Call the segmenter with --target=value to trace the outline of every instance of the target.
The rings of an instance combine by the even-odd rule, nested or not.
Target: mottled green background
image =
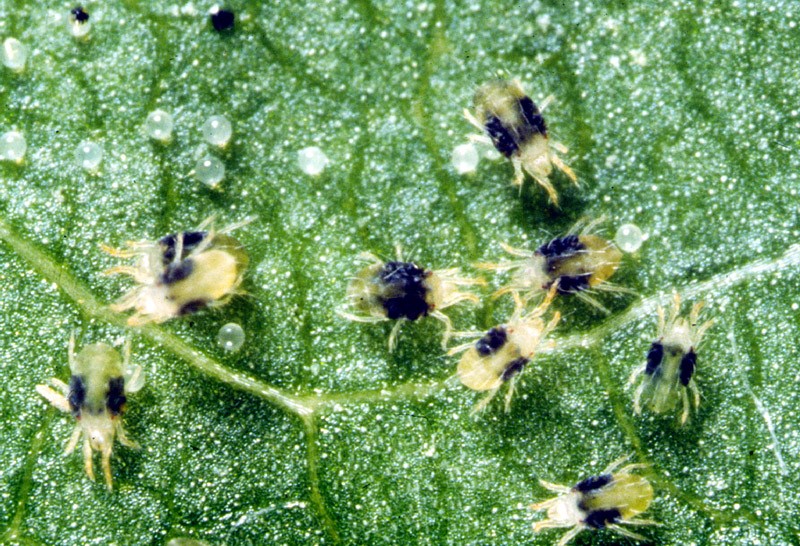
[[[528,504],[548,497],[538,478],[569,484],[624,454],[649,463],[656,496],[648,515],[663,525],[642,531],[659,544],[798,544],[798,336],[798,96],[800,40],[796,2],[498,2],[231,2],[239,17],[234,34],[219,35],[207,23],[208,2],[169,5],[165,2],[88,2],[94,28],[89,43],[75,43],[63,23],[71,3],[0,0],[0,40],[14,35],[32,50],[23,74],[0,67],[0,131],[20,130],[29,142],[24,165],[0,162],[0,541],[26,544],[161,544],[174,537],[193,537],[214,544],[554,543],[560,531],[533,536]],[[385,347],[390,325],[357,325],[334,315],[361,250],[390,255],[399,242],[417,262],[438,269],[500,259],[500,241],[531,249],[585,216],[604,216],[608,235],[632,221],[649,236],[637,255],[627,255],[615,280],[639,295],[601,299],[613,312],[605,317],[575,299],[555,303],[565,317],[554,337],[558,346],[528,367],[508,415],[499,401],[475,421],[467,416],[477,397],[450,379],[456,360],[442,355],[436,321],[405,325],[394,354]],[[252,215],[256,220],[238,232],[253,261],[244,286],[250,294],[221,309],[133,332],[105,307],[131,284],[99,273],[116,262],[98,248],[193,227],[211,214],[223,225]],[[140,451],[117,446],[112,460],[116,491],[85,479],[80,454],[62,455],[73,423],[34,393],[34,386],[52,375],[67,379],[67,338],[76,329],[82,343],[133,338],[133,357],[147,372],[148,385],[130,401],[126,424]],[[472,130],[461,114],[476,87],[500,70],[521,78],[535,101],[557,96],[547,115],[553,137],[565,143],[582,187],[556,176],[563,208],[552,208],[538,187],[517,195],[509,163],[482,161],[474,176],[460,176],[450,167],[450,153]],[[703,299],[716,322],[699,353],[697,381],[704,397],[699,412],[681,429],[672,417],[634,416],[625,382],[656,334],[655,310],[675,289],[692,301]],[[223,156],[228,175],[217,192],[204,187],[189,174],[204,146],[199,128],[208,115],[222,113],[232,121],[235,137]],[[506,303],[452,312],[457,329],[487,328],[505,319]],[[169,146],[150,141],[141,130],[146,114],[157,107],[173,113],[176,131]],[[74,163],[74,148],[83,139],[98,141],[106,152],[99,174],[87,174]],[[323,175],[309,178],[297,166],[297,150],[320,145],[332,162]],[[241,352],[225,355],[214,340],[221,324],[239,322],[249,337]],[[584,532],[574,544],[617,544],[620,538],[608,532]]]

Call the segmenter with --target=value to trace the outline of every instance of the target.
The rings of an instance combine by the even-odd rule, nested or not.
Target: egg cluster
[[[471,413],[478,414],[505,388],[504,408],[508,412],[519,380],[541,353],[555,345],[551,335],[562,321],[557,300],[574,296],[600,314],[610,314],[604,294],[635,295],[632,290],[609,281],[623,263],[623,251],[636,252],[645,238],[636,225],[620,226],[614,243],[600,235],[604,219],[580,218],[569,231],[540,242],[535,248],[519,248],[503,241],[497,244],[508,257],[464,266],[502,276],[503,284],[491,294],[484,294],[487,281],[460,268],[433,269],[405,258],[398,245],[395,257],[386,260],[371,252],[362,252],[357,259],[367,263],[351,277],[337,315],[361,323],[394,322],[388,337],[388,350],[396,349],[401,325],[431,317],[441,322],[443,348],[448,356],[460,355],[453,371],[464,387],[481,394]],[[249,224],[249,219],[217,230],[212,217],[195,228],[132,242],[119,249],[103,245],[105,253],[130,262],[107,269],[105,275],[121,274],[133,278],[134,286],[109,308],[126,316],[129,327],[145,327],[224,305],[242,291],[249,260],[243,244],[229,234]],[[111,456],[114,440],[134,449],[139,446],[127,437],[122,421],[128,395],[142,388],[142,370],[131,364],[130,338],[121,353],[105,343],[88,344],[76,353],[74,334],[68,345],[69,384],[55,378],[35,389],[54,406],[76,418],[77,424],[66,449],[70,454],[82,439],[86,475],[94,479],[93,454],[100,451],[106,487],[112,488]],[[511,162],[514,170],[513,184],[522,191],[526,175],[533,178],[556,208],[560,198],[551,177],[560,173],[578,187],[577,174],[561,158],[569,149],[550,140],[543,112],[553,97],[537,106],[517,81],[493,81],[477,88],[472,111],[464,110],[465,118],[482,132],[455,150],[452,164],[461,173],[474,171],[480,157],[472,143],[488,144]],[[631,539],[646,540],[621,525],[646,525],[655,523],[638,517],[652,502],[653,489],[646,477],[633,473],[645,464],[624,464],[624,457],[608,466],[601,474],[587,477],[570,487],[541,481],[541,485],[559,496],[530,506],[535,510],[547,510],[547,519],[533,524],[536,532],[553,527],[570,528],[557,544],[566,544],[581,530],[607,528]],[[637,416],[645,407],[656,413],[668,413],[681,406],[680,424],[686,424],[692,407],[698,408],[701,396],[694,377],[698,348],[713,320],[700,321],[703,302],[695,303],[686,317],[681,314],[681,298],[676,294],[669,312],[658,308],[658,331],[645,355],[645,362],[631,373],[632,403]],[[227,117],[213,114],[204,121],[200,133],[209,149],[203,148],[192,173],[198,181],[215,189],[224,178],[226,169],[218,154],[226,150],[234,132]],[[487,331],[455,332],[446,310],[460,304],[480,305],[484,298],[509,298],[510,313]],[[149,137],[165,146],[171,142],[175,125],[171,113],[157,108],[148,114],[142,128]],[[96,173],[104,157],[101,144],[86,139],[74,150],[77,166]],[[11,130],[0,137],[0,158],[22,164],[27,146],[23,134]],[[300,169],[311,176],[322,174],[330,159],[315,145],[298,151]],[[3,64],[16,72],[24,70],[28,50],[13,38],[3,42]],[[227,323],[218,331],[217,344],[225,351],[237,351],[245,341],[245,331],[236,323]],[[70,33],[79,41],[90,39],[90,15],[78,6],[67,16]],[[212,27],[220,33],[234,30],[233,13],[217,8],[211,12]],[[453,337],[472,338],[469,342],[449,346]]]

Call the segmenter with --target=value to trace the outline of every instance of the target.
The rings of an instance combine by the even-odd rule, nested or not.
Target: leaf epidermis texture
[[[537,482],[574,483],[627,452],[648,463],[657,498],[647,515],[663,525],[642,531],[659,544],[790,544],[797,541],[797,423],[798,189],[797,35],[792,3],[621,5],[592,1],[532,4],[362,1],[352,6],[299,2],[277,6],[238,2],[236,29],[222,35],[212,30],[203,7],[133,3],[86,4],[93,24],[90,41],[76,41],[68,34],[64,4],[0,2],[0,36],[18,38],[31,52],[24,72],[0,71],[0,131],[23,132],[28,148],[23,164],[0,161],[0,313],[5,318],[0,353],[4,379],[0,399],[0,523],[3,542],[28,544],[153,543],[182,536],[217,543],[553,543],[559,531],[532,535],[528,505],[551,496]],[[453,380],[456,359],[442,355],[437,321],[404,324],[395,353],[385,347],[391,324],[363,325],[336,316],[361,250],[392,258],[396,242],[413,261],[437,269],[503,260],[500,242],[533,250],[583,217],[604,217],[607,238],[623,223],[636,223],[648,237],[612,279],[637,295],[602,298],[612,314],[600,314],[579,301],[561,298],[553,305],[564,315],[552,348],[534,360],[521,378],[509,414],[498,399],[476,420],[468,416],[477,397]],[[119,262],[99,249],[193,228],[212,214],[220,227],[250,217],[254,221],[234,233],[252,258],[242,296],[221,308],[133,332],[105,306],[130,287],[130,280],[100,274]],[[129,401],[125,426],[142,450],[114,447],[114,493],[86,479],[80,454],[62,455],[74,423],[36,396],[34,387],[50,377],[68,379],[67,341],[75,330],[81,343],[133,341],[133,359],[147,373],[147,385]],[[554,174],[562,202],[556,210],[530,179],[519,196],[508,163],[481,160],[474,175],[461,176],[450,166],[450,154],[473,130],[461,115],[477,86],[499,72],[521,80],[534,101],[557,97],[545,113],[552,138],[570,147],[564,158],[579,174],[579,189]],[[690,301],[703,300],[716,323],[697,352],[701,408],[683,428],[671,416],[634,415],[626,381],[656,335],[656,308],[669,303],[673,289]],[[491,278],[483,306],[452,310],[457,330],[485,330],[508,317],[508,302],[487,298],[504,281]],[[214,113],[233,122],[233,139],[224,150],[203,143],[199,127]],[[155,107],[172,113],[176,129],[166,145],[148,138],[141,126]],[[191,170],[204,154],[222,159],[226,177],[215,190],[196,181]],[[321,147],[331,164],[316,178],[298,169],[297,151],[311,145]],[[248,336],[242,350],[228,355],[214,342],[220,326],[233,320]],[[101,145],[104,159],[93,173],[76,164],[74,150],[85,139]],[[615,544],[619,538],[610,532],[585,532],[575,543]]]

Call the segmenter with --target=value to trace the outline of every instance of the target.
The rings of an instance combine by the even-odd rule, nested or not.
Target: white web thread
[[[684,300],[688,301],[713,291],[721,291],[736,285],[746,280],[756,278],[764,274],[778,272],[785,269],[800,266],[800,244],[794,244],[780,257],[772,259],[759,259],[726,273],[716,275],[704,281],[673,288],[679,292]],[[668,305],[673,297],[673,291],[670,290],[641,300],[626,312],[610,319],[586,333],[575,334],[556,339],[557,349],[546,349],[539,352],[544,353],[594,345],[606,338],[609,333],[628,323],[636,321],[653,314],[659,306]]]
[[[782,456],[778,440],[774,430],[774,426],[770,415],[766,408],[758,397],[753,392],[748,381],[741,358],[735,334],[732,326],[731,328],[728,337],[732,345],[732,349],[740,369],[742,382],[753,400],[756,408],[764,420],[772,442],[771,448],[776,458],[781,474],[785,476],[788,475],[788,468]]]

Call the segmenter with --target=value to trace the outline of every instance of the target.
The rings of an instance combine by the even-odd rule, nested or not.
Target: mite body
[[[91,28],[90,15],[83,7],[79,5],[70,10],[67,20],[69,29],[74,38],[81,40],[88,40]]]
[[[130,369],[130,345],[126,344],[124,360],[117,351],[104,343],[86,345],[76,356],[73,336],[69,344],[69,362],[71,374],[69,385],[55,378],[50,381],[61,393],[45,385],[37,385],[36,390],[54,406],[63,411],[71,413],[78,421],[66,449],[67,455],[73,452],[82,434],[84,436],[83,449],[85,471],[91,480],[95,479],[92,459],[93,451],[101,452],[103,472],[108,489],[112,489],[110,461],[115,437],[125,446],[139,448],[137,444],[127,437],[121,420],[129,393],[139,390],[144,382],[140,368],[135,367],[126,381],[125,376]]]
[[[86,12],[82,6],[77,6],[70,10],[70,21],[74,23],[82,24],[88,22],[90,18],[89,14]]]
[[[629,464],[617,472],[613,471],[628,459],[624,457],[609,465],[600,475],[588,477],[572,487],[555,484],[540,480],[540,484],[548,490],[559,493],[559,496],[530,506],[532,510],[547,510],[547,519],[534,523],[533,529],[536,533],[549,528],[572,528],[557,542],[558,546],[564,546],[584,529],[598,529],[607,528],[624,536],[638,540],[647,539],[624,528],[620,525],[656,525],[652,520],[636,519],[637,515],[647,510],[653,498],[653,488],[646,478],[631,473],[634,469],[646,467],[642,464]]]
[[[557,311],[548,323],[541,318],[551,303],[556,291],[555,285],[549,292],[544,301],[534,310],[525,315],[523,302],[516,296],[517,306],[510,320],[505,324],[492,328],[476,342],[456,347],[448,351],[451,355],[464,351],[457,368],[457,374],[462,383],[471,390],[488,393],[475,407],[472,413],[480,412],[494,397],[503,385],[508,384],[508,390],[505,397],[505,411],[509,410],[517,378],[534,357],[548,335],[556,327],[561,317]]]
[[[549,178],[554,165],[563,172],[577,185],[576,175],[557,155],[553,149],[565,154],[568,150],[562,144],[549,141],[546,123],[539,108],[526,94],[518,81],[507,81],[501,80],[484,84],[477,89],[474,99],[475,115],[464,109],[465,118],[485,134],[472,139],[490,142],[500,153],[511,160],[515,170],[514,184],[522,188],[525,172],[531,175],[547,192],[552,203],[558,205],[558,196]],[[542,111],[552,99],[551,95],[542,105]]]
[[[135,312],[128,320],[129,325],[136,326],[151,322],[160,323],[175,317],[193,313],[205,307],[221,306],[228,302],[233,295],[237,294],[248,263],[248,258],[241,244],[227,233],[244,224],[233,225],[219,232],[202,229],[212,221],[208,219],[198,230],[170,234],[156,241],[128,242],[128,249],[118,250],[103,246],[107,253],[120,258],[137,257],[135,266],[119,266],[106,270],[105,274],[124,274],[132,276],[138,284],[110,308],[118,313],[133,308]]]
[[[699,326],[699,315],[705,303],[699,302],[693,306],[688,317],[679,317],[681,298],[676,294],[667,320],[663,307],[658,307],[659,324],[658,339],[651,344],[645,363],[634,370],[628,384],[634,384],[639,377],[644,376],[634,395],[634,409],[637,414],[641,414],[641,402],[643,398],[647,406],[656,413],[672,411],[680,399],[682,403],[681,424],[685,424],[688,419],[692,403],[696,409],[700,402],[700,395],[693,376],[695,371],[697,358],[696,351],[707,329],[713,325],[713,320],[709,320]]]
[[[235,13],[227,9],[221,9],[217,6],[214,6],[210,12],[210,20],[213,28],[218,32],[233,31],[235,24]]]
[[[573,295],[608,314],[607,309],[589,293],[596,291],[628,292],[627,290],[607,282],[620,265],[622,254],[612,243],[591,232],[602,219],[586,224],[579,234],[575,233],[582,222],[577,223],[569,235],[553,239],[532,252],[511,247],[505,244],[500,245],[506,252],[521,259],[497,264],[477,264],[479,268],[511,273],[511,281],[497,292],[495,297],[505,293],[522,294],[525,302],[542,294],[553,286],[557,286],[557,293],[563,295]]]
[[[397,320],[389,338],[389,349],[395,348],[397,332],[404,321],[414,321],[426,316],[432,316],[445,324],[444,345],[449,338],[452,328],[450,319],[441,311],[462,301],[479,302],[478,296],[470,292],[461,291],[459,287],[484,284],[482,280],[463,277],[458,269],[436,270],[427,270],[411,262],[403,261],[399,247],[397,260],[385,262],[371,253],[362,253],[358,259],[373,262],[351,279],[346,296],[346,306],[355,312],[339,311],[340,316],[359,322],[377,322],[389,320]]]

